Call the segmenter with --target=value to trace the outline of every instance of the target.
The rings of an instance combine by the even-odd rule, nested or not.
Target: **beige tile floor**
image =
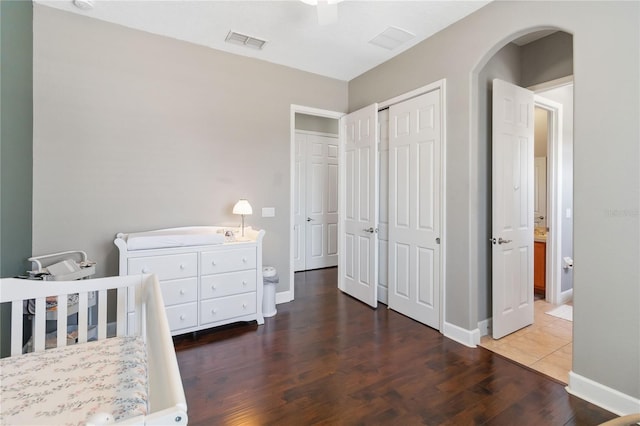
[[[482,337],[480,346],[541,372],[564,383],[568,383],[568,375],[572,365],[572,322],[546,314],[544,313],[557,307],[541,299],[534,302],[534,324],[495,341],[490,335]]]

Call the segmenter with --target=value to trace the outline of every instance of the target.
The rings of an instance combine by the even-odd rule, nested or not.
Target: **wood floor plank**
[[[436,331],[382,306],[374,310],[337,290],[336,268],[296,273],[295,302],[278,305],[277,316],[265,319],[265,325],[245,323],[173,338],[187,398],[190,425],[365,425],[378,424],[401,425],[529,425],[596,425],[616,416],[593,405],[567,394],[563,386],[543,375],[517,365],[483,348],[468,348],[444,337]]]

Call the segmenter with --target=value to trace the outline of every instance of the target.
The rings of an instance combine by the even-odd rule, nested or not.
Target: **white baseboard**
[[[443,327],[442,332],[444,336],[449,338],[468,347],[475,348],[480,341],[480,333],[479,329],[471,330],[467,330],[453,324],[445,322]]]
[[[488,318],[478,323],[479,335],[481,337],[489,335],[492,333],[492,318]]]
[[[594,404],[602,408],[621,416],[640,412],[640,399],[635,398],[575,373],[572,371],[569,372],[569,384],[566,388],[567,392],[577,397]]]
[[[559,303],[557,304],[564,304],[572,300],[573,300],[573,288],[568,290],[560,292]]]
[[[380,285],[378,285],[377,290],[377,295],[378,301],[384,304],[388,305],[388,288]]]
[[[277,292],[276,295],[276,304],[287,303],[293,300],[292,296],[291,291],[286,291],[282,292]]]

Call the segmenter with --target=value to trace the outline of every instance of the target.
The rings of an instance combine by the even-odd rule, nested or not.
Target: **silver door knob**
[[[499,237],[498,240],[498,244],[504,244],[512,242],[512,240],[508,240],[504,239],[501,237]]]
[[[376,232],[375,231],[373,227],[371,227],[363,229],[364,232],[372,233]]]

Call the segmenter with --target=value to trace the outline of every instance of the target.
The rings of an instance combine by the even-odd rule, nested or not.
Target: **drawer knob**
[[[242,303],[244,304],[242,305],[245,310],[247,306],[247,304],[246,303]]]
[[[180,289],[180,294],[183,295],[186,293],[184,289]]]
[[[216,290],[216,286],[215,285],[211,285],[211,288],[214,292]]]
[[[247,263],[247,258],[245,257],[243,257],[242,260],[243,263]]]
[[[147,267],[143,267],[142,269],[142,273],[146,273],[145,274],[150,272],[150,271]]]
[[[211,263],[214,267],[216,265],[216,261],[214,260],[213,259]]]
[[[213,315],[217,314],[217,308],[216,310],[215,308],[211,310],[211,312]]]
[[[187,267],[183,264],[179,264],[181,265],[179,266],[181,270],[183,270]]]
[[[180,320],[184,320],[186,319],[186,315],[182,314],[181,316],[180,314]]]
[[[243,286],[246,286],[247,285],[247,281],[245,280],[242,281]]]

